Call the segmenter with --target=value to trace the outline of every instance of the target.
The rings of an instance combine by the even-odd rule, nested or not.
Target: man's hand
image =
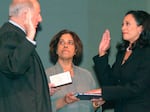
[[[34,40],[36,31],[36,29],[33,24],[32,19],[32,10],[28,8],[27,10],[25,22],[26,26],[26,30],[27,36],[30,40]]]

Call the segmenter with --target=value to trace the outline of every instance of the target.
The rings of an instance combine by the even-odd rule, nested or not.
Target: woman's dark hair
[[[131,49],[134,49],[136,47],[145,47],[149,45],[150,45],[150,17],[149,13],[148,13],[144,11],[138,10],[136,11],[132,10],[128,12],[124,15],[127,16],[129,14],[133,15],[133,16],[135,19],[138,26],[139,26],[141,25],[143,29],[140,35],[140,36],[136,42],[134,42]],[[128,47],[129,43],[128,41],[124,40],[122,41],[124,42],[117,45],[118,50],[122,50],[121,51],[126,49]]]
[[[54,64],[57,62],[58,58],[57,51],[58,43],[60,39],[60,37],[64,34],[70,34],[72,37],[74,41],[76,52],[76,56],[75,54],[73,58],[73,62],[75,65],[79,65],[81,63],[82,57],[83,53],[82,55],[83,50],[83,46],[81,41],[79,37],[75,32],[65,29],[63,30],[62,30],[55,35],[52,39],[49,45],[50,49],[49,48],[50,58],[51,62]]]

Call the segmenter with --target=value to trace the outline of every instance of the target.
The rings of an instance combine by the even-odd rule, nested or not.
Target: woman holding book
[[[59,73],[63,73],[67,71],[69,71],[72,79],[72,83],[51,89],[51,95],[52,106],[53,112],[92,112],[96,111],[96,110],[100,112],[101,110],[102,109],[98,107],[100,106],[93,106],[94,102],[93,104],[90,100],[80,100],[74,96],[75,93],[80,92],[84,92],[90,89],[93,89],[98,87],[98,86],[91,73],[87,70],[77,66],[81,61],[83,48],[82,43],[80,39],[76,33],[68,30],[63,30],[59,32],[52,38],[52,39],[50,43],[50,56],[51,60],[55,65],[47,69],[46,70],[47,77],[49,81],[50,82],[49,78],[49,76],[51,76]],[[51,88],[52,84],[50,83],[50,88]]]

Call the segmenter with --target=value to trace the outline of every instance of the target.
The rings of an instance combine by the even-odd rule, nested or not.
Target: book
[[[65,72],[53,75],[49,77],[51,84],[52,82],[55,86],[53,87],[56,87],[64,85],[71,83],[72,83],[72,79],[69,71]]]
[[[93,94],[89,93],[76,93],[75,96],[81,100],[85,100],[98,99],[102,97],[101,94],[95,94],[91,93]]]

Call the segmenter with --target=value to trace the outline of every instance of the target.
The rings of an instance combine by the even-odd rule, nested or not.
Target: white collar
[[[18,24],[15,22],[11,20],[9,20],[9,22],[18,27],[26,33],[27,32],[23,29],[25,28],[23,28]]]

